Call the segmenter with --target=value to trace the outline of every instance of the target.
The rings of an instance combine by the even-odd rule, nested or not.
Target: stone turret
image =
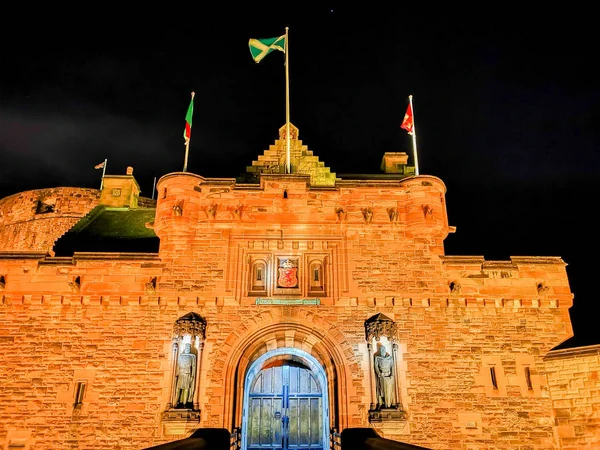
[[[133,167],[127,167],[126,175],[106,175],[103,177],[102,188],[100,199],[100,204],[110,207],[123,207],[134,208],[138,207],[138,200],[140,192],[139,185],[133,176]]]
[[[407,196],[406,203],[406,221],[407,231],[413,235],[439,237],[443,239],[451,232],[455,231],[454,227],[449,227],[445,199],[446,188],[443,182],[437,177],[420,175],[406,180],[402,183],[407,187],[406,192]]]

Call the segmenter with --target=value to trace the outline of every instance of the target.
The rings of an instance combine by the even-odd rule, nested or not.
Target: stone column
[[[195,387],[193,399],[193,407],[195,411],[199,411],[199,389],[200,385],[199,384],[201,369],[201,365],[204,343],[204,337],[203,335],[197,346],[197,358],[195,380]]]
[[[368,342],[367,345],[368,351],[369,365],[368,370],[369,368],[369,380],[371,388],[371,397],[370,410],[374,410],[376,406],[376,400],[375,396],[376,390],[373,364],[374,358],[373,350],[371,342]]]
[[[402,409],[402,403],[400,397],[399,381],[398,374],[398,344],[394,341],[392,344],[393,351],[392,354],[394,359],[393,366],[393,371],[395,388],[396,400],[396,405],[395,405],[397,409]]]
[[[179,346],[176,340],[172,343],[172,353],[171,376],[171,386],[170,399],[166,409],[170,409],[174,407],[176,403],[176,397],[175,399],[176,391],[175,378],[178,353]]]

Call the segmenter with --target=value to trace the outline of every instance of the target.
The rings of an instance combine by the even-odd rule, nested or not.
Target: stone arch
[[[323,369],[327,378],[330,426],[340,430],[346,428],[349,422],[349,398],[355,395],[352,379],[363,377],[359,362],[352,348],[339,331],[327,319],[313,311],[291,307],[282,307],[262,311],[246,322],[246,328],[230,334],[226,339],[227,345],[222,347],[214,357],[214,361],[224,361],[218,366],[213,367],[211,382],[224,383],[224,391],[231,394],[225,396],[222,427],[232,428],[240,425],[242,418],[244,379],[247,371],[253,362],[270,351],[280,348],[296,348],[308,353]]]
[[[280,347],[268,351],[253,361],[248,368],[243,377],[243,383],[244,389],[242,404],[247,405],[243,413],[244,420],[248,420],[248,400],[249,390],[251,383],[265,364],[271,361],[284,358],[294,361],[300,361],[302,364],[311,369],[322,389],[322,396],[324,404],[331,404],[328,400],[329,392],[327,378],[323,367],[320,362],[302,349],[286,347]],[[323,448],[328,448],[328,432],[330,427],[329,408],[323,408]],[[242,423],[242,449],[247,448],[248,427]]]

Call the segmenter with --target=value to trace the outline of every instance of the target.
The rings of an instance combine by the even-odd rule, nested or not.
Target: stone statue
[[[393,358],[387,351],[385,346],[381,345],[374,358],[374,368],[376,376],[376,384],[377,402],[380,407],[390,408],[397,404],[394,375],[393,374]]]
[[[196,366],[196,356],[191,351],[191,345],[187,342],[177,361],[176,376],[176,391],[175,408],[184,408],[193,406],[193,397],[195,384]]]

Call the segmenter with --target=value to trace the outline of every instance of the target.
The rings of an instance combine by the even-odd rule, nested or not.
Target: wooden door
[[[292,361],[279,361],[262,369],[252,383],[249,394],[247,437],[247,450],[267,449],[280,450],[294,450],[298,449],[323,450],[323,420],[322,393],[312,371],[303,365]]]

